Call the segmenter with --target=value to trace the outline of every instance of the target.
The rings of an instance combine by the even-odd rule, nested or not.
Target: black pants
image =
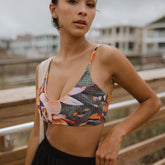
[[[59,150],[53,147],[48,141],[46,137],[45,137],[43,141],[39,145],[33,160],[32,165],[95,165],[95,157],[81,157],[69,154]]]

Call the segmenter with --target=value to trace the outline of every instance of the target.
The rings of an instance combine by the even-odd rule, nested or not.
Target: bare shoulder
[[[120,50],[113,46],[105,45],[103,44],[102,46],[101,44],[98,50],[99,55],[100,53],[99,58],[99,60],[103,65],[107,67],[107,69],[110,69],[112,73],[113,70],[113,74],[118,74],[116,73],[120,71],[120,67],[131,67],[133,70],[133,66],[132,65],[127,58]],[[124,64],[126,65],[123,65]]]
[[[100,51],[102,51],[104,57],[106,58],[106,57],[108,58],[118,56],[124,55],[123,54],[120,50],[115,47],[111,45],[109,45],[101,44],[99,47]]]
[[[101,44],[99,47],[99,49],[97,51],[99,55],[100,53],[99,58],[101,61],[102,62],[109,62],[110,60],[109,59],[113,58],[113,56],[117,50],[116,49],[115,47],[107,45]]]
[[[101,55],[99,58],[102,63],[106,64],[106,68],[111,75],[111,77],[112,81],[117,83],[125,89],[134,97],[140,102],[141,102],[155,94],[153,92],[146,83],[139,75],[136,71],[134,67],[124,54],[119,50],[116,48],[112,46],[101,45],[99,52]]]

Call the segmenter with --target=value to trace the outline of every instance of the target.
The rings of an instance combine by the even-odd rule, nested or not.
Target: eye
[[[70,0],[67,2],[74,4],[78,3],[77,2],[76,0]]]
[[[88,6],[92,8],[95,7],[95,4],[93,3],[87,3],[87,7]]]

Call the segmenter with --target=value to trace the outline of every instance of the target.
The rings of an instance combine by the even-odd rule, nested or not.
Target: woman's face
[[[96,0],[58,0],[58,2],[56,6],[55,7],[54,5],[55,9],[53,13],[51,12],[53,17],[57,18],[58,20],[59,25],[61,28],[60,27],[60,32],[65,33],[69,33],[72,35],[76,36],[80,36],[85,35],[85,34],[89,29],[92,23],[96,13]],[[50,9],[51,11],[51,8]]]

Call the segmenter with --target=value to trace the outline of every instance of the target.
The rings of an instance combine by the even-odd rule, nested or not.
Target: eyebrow
[[[97,0],[87,0],[90,1],[97,2]]]

